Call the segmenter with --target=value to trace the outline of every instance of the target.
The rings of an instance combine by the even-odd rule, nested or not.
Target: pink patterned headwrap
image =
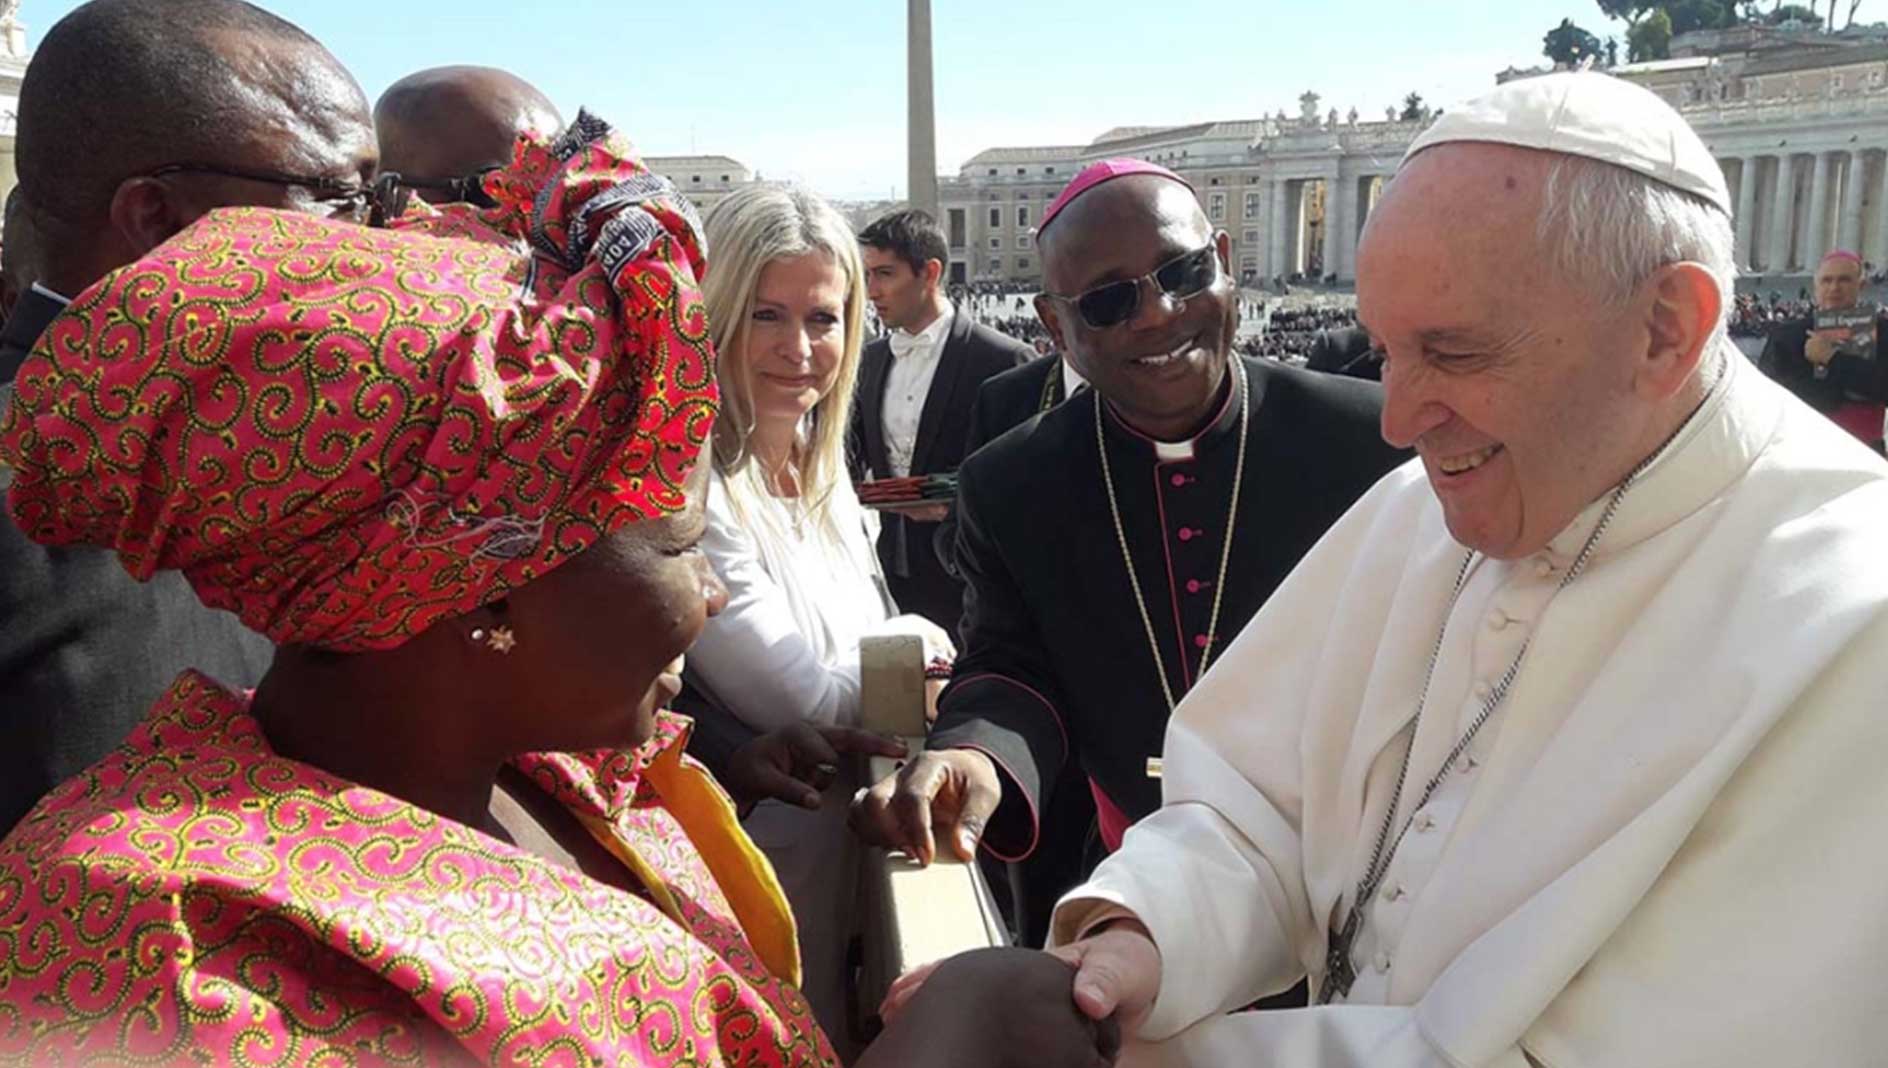
[[[16,398],[0,427],[0,468],[13,467],[9,506],[17,526],[39,542],[109,546],[137,578],[179,567],[207,605],[229,609],[271,640],[353,651],[391,647],[539,576],[628,522],[674,512],[717,410],[712,351],[697,283],[704,254],[692,208],[601,122],[583,115],[557,143],[522,142],[515,165],[487,180],[497,208],[419,217],[405,230],[377,230],[263,209],[218,210],[85,292],[49,329],[16,378]]]

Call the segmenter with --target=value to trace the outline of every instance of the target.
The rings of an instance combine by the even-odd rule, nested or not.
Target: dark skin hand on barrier
[[[905,744],[898,739],[855,728],[817,727],[803,722],[769,732],[744,744],[731,756],[721,783],[744,812],[762,800],[773,799],[808,809],[820,808],[822,792],[831,785],[837,775],[842,754],[903,758],[908,753]]]
[[[921,865],[929,865],[937,856],[939,838],[944,839],[958,860],[972,861],[983,831],[1002,798],[1002,784],[993,761],[981,752],[965,749],[946,749],[923,752],[894,774],[860,793],[853,803],[850,818],[855,832],[867,843],[904,851]]]
[[[1071,964],[1039,951],[1007,948],[977,950],[959,955],[941,964],[872,1046],[857,1061],[854,1068],[963,1068],[1104,1068],[1113,1064],[1120,1050],[1120,1029],[1112,1019],[1092,1021],[1076,1006],[1071,993],[1075,972]]]

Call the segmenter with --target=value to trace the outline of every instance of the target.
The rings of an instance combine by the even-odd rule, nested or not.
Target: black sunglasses
[[[484,188],[483,181],[488,174],[501,169],[499,165],[491,165],[464,176],[447,179],[409,178],[397,172],[383,172],[376,177],[372,190],[372,203],[367,225],[381,227],[405,214],[416,190],[431,190],[445,193],[444,203],[467,203],[480,208],[497,207],[497,201]]]
[[[296,175],[264,169],[190,161],[167,164],[144,173],[144,177],[159,178],[175,174],[208,174],[287,187],[303,188],[314,194],[316,203],[333,208],[335,217],[348,217],[359,223],[371,215],[376,187],[326,176]]]
[[[445,193],[444,203],[467,203],[482,208],[496,207],[497,202],[485,189],[483,183],[486,176],[500,169],[500,165],[493,164],[460,177],[439,179],[409,177],[393,171],[382,175],[382,181],[390,178],[397,185],[408,191],[424,190]],[[406,197],[399,206],[404,210]]]
[[[1074,306],[1088,327],[1099,329],[1115,326],[1132,318],[1139,306],[1142,281],[1150,278],[1159,292],[1178,301],[1184,301],[1208,289],[1220,277],[1217,246],[1210,243],[1203,248],[1184,253],[1165,262],[1147,274],[1135,278],[1102,284],[1073,296],[1050,293],[1046,295]]]

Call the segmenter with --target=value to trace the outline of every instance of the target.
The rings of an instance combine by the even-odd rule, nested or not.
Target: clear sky
[[[905,3],[892,0],[262,0],[263,6],[303,26],[349,65],[371,99],[404,73],[444,63],[477,63],[506,67],[539,85],[569,116],[584,104],[624,128],[647,154],[730,154],[770,178],[795,178],[837,198],[891,197],[905,187]],[[1494,71],[1540,62],[1541,36],[1565,16],[1602,37],[1624,34],[1591,0],[1326,0],[1322,3],[1237,0],[933,0],[938,168],[952,174],[968,156],[991,146],[1087,142],[1110,126],[1176,124],[1298,111],[1297,97],[1309,88],[1324,97],[1321,106],[1377,118],[1412,89],[1444,107],[1491,85]],[[21,15],[31,43],[78,0],[23,0]],[[1883,17],[1888,0],[1863,0],[1857,21]]]

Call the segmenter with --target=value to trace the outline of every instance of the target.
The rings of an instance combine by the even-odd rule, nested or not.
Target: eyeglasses
[[[500,169],[500,165],[493,164],[461,177],[442,179],[413,178],[395,173],[393,177],[399,185],[409,190],[425,190],[445,193],[445,201],[449,203],[467,203],[482,208],[496,207],[497,201],[484,189],[483,182],[486,176]]]
[[[394,172],[381,172],[370,185],[324,176],[297,175],[257,168],[197,162],[177,162],[146,172],[145,177],[158,178],[174,174],[201,173],[310,190],[316,203],[329,209],[329,217],[344,218],[373,227],[382,227],[405,213],[415,189],[444,190],[452,202],[466,202],[481,207],[493,207],[497,203],[483,188],[483,178],[499,167],[489,167],[456,179],[411,179]]]
[[[480,208],[496,207],[498,202],[483,187],[485,176],[501,168],[495,164],[462,177],[447,179],[424,179],[407,177],[397,172],[383,172],[377,176],[372,189],[373,196],[368,226],[379,227],[406,214],[415,190],[432,190],[445,192],[445,203],[467,203]]]
[[[208,174],[308,190],[317,204],[330,209],[329,216],[378,225],[373,219],[378,183],[369,185],[326,176],[296,175],[264,169],[190,161],[168,164],[146,172],[144,177],[159,178],[175,174]]]
[[[1206,290],[1219,279],[1219,263],[1216,245],[1210,243],[1202,248],[1179,255],[1163,263],[1147,274],[1135,278],[1102,284],[1073,296],[1050,293],[1046,295],[1074,306],[1085,323],[1092,328],[1105,329],[1129,320],[1139,307],[1142,280],[1152,280],[1159,293],[1182,302]]]

